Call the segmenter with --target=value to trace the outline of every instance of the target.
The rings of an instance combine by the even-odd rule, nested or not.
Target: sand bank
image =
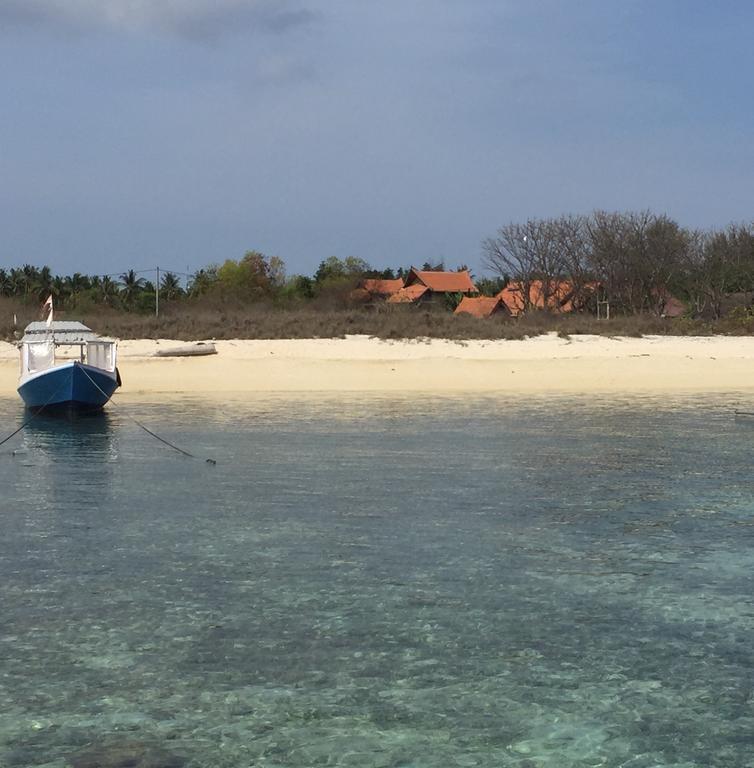
[[[169,340],[129,340],[119,343],[119,366],[124,383],[123,394],[267,392],[507,392],[511,393],[710,392],[754,391],[754,337],[671,337],[615,338],[576,335],[567,340],[553,334],[519,341],[385,341],[359,336],[336,339],[288,340],[236,340],[215,342],[218,355],[193,358],[154,358],[155,350],[184,343]],[[15,393],[19,354],[13,345],[0,343],[0,397]]]

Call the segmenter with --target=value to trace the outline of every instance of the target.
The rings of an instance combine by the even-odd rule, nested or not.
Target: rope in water
[[[192,459],[197,459],[201,458],[177,446],[148,428],[124,409],[118,403],[118,408],[139,427],[151,436],[174,450]],[[93,379],[82,366],[81,370],[101,394],[107,399],[109,396],[101,388],[94,379]],[[205,462],[212,465],[216,465],[216,460],[206,457]],[[115,402],[110,404],[115,408]]]
[[[19,433],[44,411],[44,410],[55,398],[65,385],[61,385],[53,393],[43,405],[32,412],[31,416],[27,419],[16,429],[0,441],[1,446]],[[198,459],[200,458],[183,449],[157,434],[148,428],[125,410],[121,409],[124,414],[149,435],[178,452],[192,459]],[[81,370],[89,380],[107,400],[109,397],[86,371],[82,366]],[[205,462],[212,465],[216,465],[216,460],[206,457]],[[116,406],[111,400],[111,406]]]
[[[0,446],[9,441],[13,437],[20,432],[42,413],[43,411],[52,401],[58,394],[64,385],[60,385],[53,393],[43,405],[37,409],[31,412],[31,416],[27,419],[14,431],[0,441]]]

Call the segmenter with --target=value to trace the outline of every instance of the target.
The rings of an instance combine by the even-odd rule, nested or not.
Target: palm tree
[[[9,275],[11,295],[17,297],[25,294],[26,278],[22,269],[16,268],[11,268]]]
[[[184,292],[180,285],[180,280],[173,272],[166,272],[161,281],[160,292],[161,290],[161,297],[168,301],[178,298],[183,295]]]
[[[71,301],[75,304],[81,292],[85,290],[89,287],[90,283],[89,278],[77,272],[72,275],[65,278],[65,285]]]
[[[5,269],[0,268],[0,296],[4,296],[8,297],[12,295],[12,283],[10,277],[8,273]]]
[[[26,264],[22,266],[22,271],[24,278],[24,295],[27,296],[35,290],[39,277],[39,269],[31,264]]]
[[[104,304],[110,305],[114,304],[118,294],[118,285],[108,276],[104,276],[99,282],[97,287],[99,296],[101,300]]]
[[[44,301],[52,292],[53,277],[50,269],[48,266],[44,266],[39,271],[33,283],[32,289],[38,301]]]
[[[131,307],[140,293],[144,290],[145,282],[144,278],[139,278],[133,270],[128,270],[127,272],[120,275],[121,285],[121,295],[126,306]]]
[[[50,291],[58,305],[64,305],[69,296],[67,285],[65,280],[59,276],[55,276],[51,282]]]
[[[217,273],[219,268],[215,265],[210,265],[195,272],[186,291],[193,297],[200,296],[208,292],[211,288],[217,284],[218,280]]]

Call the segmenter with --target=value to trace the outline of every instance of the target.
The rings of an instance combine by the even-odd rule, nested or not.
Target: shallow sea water
[[[0,766],[188,768],[259,766],[509,766],[513,768],[754,766],[754,525],[753,420],[736,419],[726,398],[675,401],[629,398],[591,401],[565,398],[384,399],[348,397],[227,403],[122,401],[101,418],[72,422],[39,418],[0,450]],[[174,453],[136,427],[128,413],[197,456],[215,458],[215,466]],[[16,401],[0,400],[3,437],[25,416]]]

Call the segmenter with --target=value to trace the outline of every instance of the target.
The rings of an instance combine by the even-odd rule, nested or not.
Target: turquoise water
[[[550,397],[530,399],[334,399],[205,405],[196,400],[117,406],[103,418],[74,423],[40,419],[0,449],[0,765],[58,768],[203,766],[510,766],[515,768],[754,766],[754,474],[752,470],[753,421],[735,420],[729,401],[616,399],[595,402]],[[126,417],[125,406],[162,435],[217,466],[180,456],[149,437]],[[16,401],[0,400],[0,421],[6,434],[24,416]]]

